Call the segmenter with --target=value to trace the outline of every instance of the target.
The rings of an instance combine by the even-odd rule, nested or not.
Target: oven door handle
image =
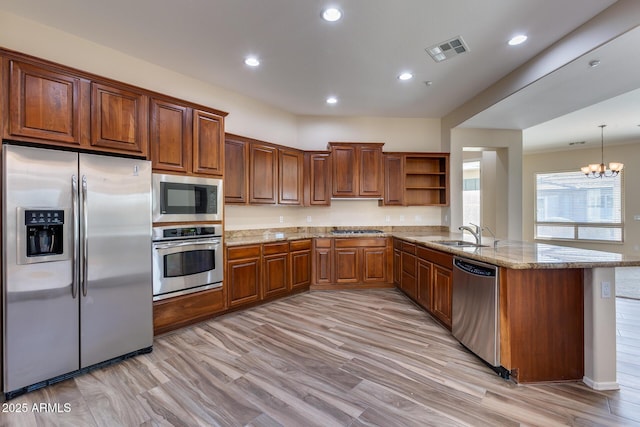
[[[176,243],[154,244],[154,249],[169,249],[187,246],[213,246],[222,244],[220,240],[210,240],[206,241],[192,241]]]

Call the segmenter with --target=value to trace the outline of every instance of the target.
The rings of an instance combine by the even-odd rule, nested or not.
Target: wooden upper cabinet
[[[301,151],[292,149],[278,148],[278,172],[279,176],[278,195],[278,203],[288,205],[303,205],[303,173],[304,157]]]
[[[248,143],[242,140],[237,139],[233,135],[225,134],[225,141],[224,184],[225,203],[244,204],[248,202],[248,167]]]
[[[255,142],[251,142],[249,148],[249,162],[250,166],[249,171],[249,202],[253,204],[275,204],[277,199],[278,156],[276,147]]]
[[[93,82],[91,86],[91,146],[118,152],[134,153],[138,155],[147,156],[148,148],[148,96],[129,88],[119,87]]]
[[[384,156],[384,205],[403,205],[404,196],[403,175],[403,156],[387,153]]]
[[[327,206],[331,205],[332,185],[331,153],[327,152],[305,152],[304,194],[305,206]]]
[[[150,147],[153,170],[187,173],[190,169],[190,164],[191,118],[191,110],[185,106],[157,99],[151,99],[150,104]]]
[[[83,144],[83,131],[85,136],[89,129],[88,120],[82,128],[82,114],[88,114],[88,94],[86,88],[88,82],[79,77],[59,71],[52,70],[14,60],[8,60],[9,74],[9,99],[7,115],[4,119],[5,123],[5,138],[25,137],[31,139],[51,141],[78,146]]]
[[[356,146],[332,146],[332,161],[333,165],[332,174],[333,189],[332,194],[335,197],[358,197],[358,174]]]
[[[332,155],[332,161],[333,197],[340,197],[381,198],[383,194],[383,166],[382,143],[337,143],[333,142],[329,144]]]
[[[224,130],[223,129],[223,117],[204,111],[195,109],[193,112],[193,172],[197,174],[222,175],[224,170],[223,153]]]
[[[358,157],[359,177],[359,197],[374,197],[381,198],[383,195],[383,163],[382,146],[366,146],[364,145],[359,147]]]

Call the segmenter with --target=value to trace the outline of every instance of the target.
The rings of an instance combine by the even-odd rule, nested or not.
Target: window
[[[478,161],[463,162],[463,223],[470,223],[481,224],[480,216],[481,212],[480,171],[480,162]]]
[[[535,239],[553,239],[619,242],[623,241],[623,219],[622,175],[614,178],[588,179],[580,171],[574,172],[544,173],[536,173],[536,194]]]

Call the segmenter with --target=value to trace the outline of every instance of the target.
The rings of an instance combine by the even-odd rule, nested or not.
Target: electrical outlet
[[[405,216],[404,215],[400,215],[399,217],[399,221],[402,222],[406,221],[405,220]]]
[[[422,222],[422,216],[420,215],[415,215],[414,220],[414,221],[418,223]]]
[[[611,283],[609,282],[601,282],[601,298],[611,298]]]
[[[385,217],[385,222],[390,222],[390,217],[391,216],[387,215]]]
[[[312,218],[311,216],[307,216],[306,219],[307,223],[311,223],[312,222]]]
[[[280,215],[282,216],[279,216],[279,221],[280,223],[284,223],[284,216]]]

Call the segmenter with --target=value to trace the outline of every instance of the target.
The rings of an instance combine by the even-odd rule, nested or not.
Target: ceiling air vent
[[[450,58],[466,52],[469,50],[467,46],[463,41],[462,37],[459,36],[454,38],[447,41],[436,44],[425,49],[429,54],[435,62],[441,62]]]

